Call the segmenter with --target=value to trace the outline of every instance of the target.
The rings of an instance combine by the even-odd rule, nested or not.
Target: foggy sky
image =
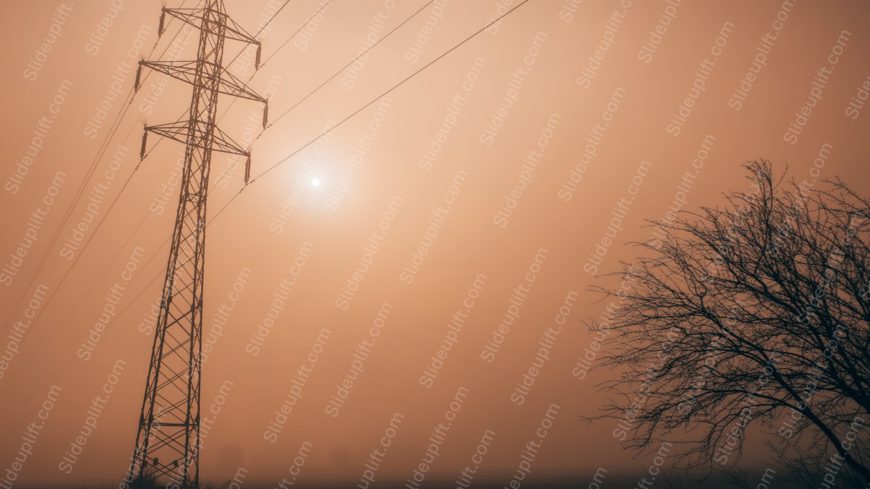
[[[484,438],[490,440],[477,475],[509,482],[528,458],[532,476],[590,477],[601,466],[612,472],[645,470],[652,457],[622,450],[615,421],[581,424],[608,397],[595,386],[613,372],[587,370],[598,343],[580,321],[601,316],[608,304],[587,289],[637,251],[626,243],[655,237],[646,220],[721,202],[722,191],[748,189],[741,163],[764,157],[810,187],[836,175],[867,193],[868,109],[862,105],[870,89],[870,9],[862,2],[722,2],[533,0],[247,187],[208,228],[205,289],[202,480],[225,481],[244,468],[250,480],[290,479],[295,457],[305,452],[297,485],[332,479],[359,481],[386,431],[395,430],[374,479],[407,481],[426,459],[425,479],[456,480]],[[186,109],[189,86],[153,73],[143,84],[53,247],[48,247],[135,77],[135,65],[156,41],[160,2],[85,0],[74,2],[9,2],[3,6],[4,149],[0,264],[3,323],[0,372],[0,471],[11,467],[24,442],[33,444],[16,484],[112,482],[124,476],[132,451],[174,212],[181,144],[163,140],[144,160],[103,225],[37,322],[27,319],[43,307],[138,162],[142,125],[172,122]],[[253,153],[252,176],[262,172],[500,14],[508,0],[438,1],[258,137],[262,107],[245,100],[234,102],[219,125]],[[423,1],[336,0],[273,57],[269,56],[321,5],[319,0],[291,1],[262,36],[264,65],[249,85],[268,97],[271,120],[422,5]],[[212,216],[243,187],[243,166],[224,154],[214,155],[208,215]],[[282,2],[225,0],[228,13],[254,33]],[[196,33],[181,32],[163,58],[189,59]],[[246,81],[252,72],[252,53],[239,57],[230,70]],[[28,432],[46,398],[55,399],[42,428]],[[169,22],[153,56],[157,58],[181,26]],[[767,455],[753,448],[744,462],[758,466]],[[228,43],[227,64],[241,46]]]

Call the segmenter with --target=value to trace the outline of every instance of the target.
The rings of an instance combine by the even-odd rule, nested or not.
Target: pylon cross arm
[[[163,8],[163,14],[169,15],[178,19],[198,29],[202,29],[203,21],[206,11],[204,8]],[[257,45],[261,43],[256,39],[230,17],[223,12],[218,12],[224,24],[225,34],[225,38]]]
[[[183,143],[187,143],[189,139],[190,129],[190,123],[187,121],[178,122],[155,125],[145,127],[146,131]],[[213,126],[215,130],[212,135],[213,139],[211,149],[215,151],[249,157],[250,153],[244,149],[227,134],[217,126]],[[204,147],[204,140],[205,128],[195,122],[194,127],[195,135],[201,137],[191,138],[195,141],[203,141],[203,144],[198,144],[199,147]]]
[[[231,73],[226,68],[222,68],[221,84],[220,91],[225,94],[258,102],[265,103],[268,101],[267,100],[249,88],[246,84]]]
[[[179,80],[192,85],[195,83],[197,61],[152,61],[142,60],[140,65],[165,74]],[[220,76],[217,91],[222,94],[242,98],[259,102],[266,103],[266,99],[259,95],[248,87],[240,80],[223,67],[220,67]]]

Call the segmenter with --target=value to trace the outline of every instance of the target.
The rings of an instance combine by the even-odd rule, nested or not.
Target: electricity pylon
[[[204,0],[202,8],[162,9],[159,32],[163,32],[165,16],[169,15],[198,29],[200,33],[196,61],[140,61],[135,87],[138,91],[142,67],[149,68],[193,85],[187,121],[145,127],[141,155],[144,159],[148,132],[186,144],[177,213],[171,244],[134,450],[126,483],[133,486],[154,482],[181,489],[199,488],[201,344],[207,194],[212,150],[246,157],[245,182],[250,176],[250,155],[215,125],[219,93],[265,103],[264,99],[227,71],[223,65],[224,42],[229,39],[257,46],[257,66],[260,58],[260,43],[227,15],[222,0]]]

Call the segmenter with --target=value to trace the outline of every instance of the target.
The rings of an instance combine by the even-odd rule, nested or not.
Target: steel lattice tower
[[[250,155],[215,125],[219,93],[265,103],[264,99],[249,89],[223,66],[224,43],[228,39],[256,45],[259,65],[260,43],[226,15],[223,0],[204,0],[201,8],[162,9],[159,31],[162,35],[165,17],[169,15],[200,30],[196,61],[141,61],[135,82],[138,91],[142,67],[146,67],[193,85],[187,121],[145,127],[142,144],[143,158],[149,132],[186,144],[178,206],[171,244],[134,450],[126,483],[134,487],[152,481],[171,487],[187,489],[199,487],[201,344],[207,194],[212,150],[246,157],[246,183],[250,172]]]

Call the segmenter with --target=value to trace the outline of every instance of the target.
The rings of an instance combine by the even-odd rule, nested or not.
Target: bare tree
[[[619,288],[598,290],[614,297],[620,306],[607,322],[590,324],[609,338],[599,366],[619,369],[619,378],[603,385],[617,396],[605,406],[602,416],[619,419],[631,447],[649,447],[665,438],[682,446],[678,460],[688,468],[730,466],[741,457],[748,429],[753,426],[787,463],[810,468],[817,485],[821,476],[844,481],[851,476],[870,483],[869,432],[862,432],[870,418],[870,274],[868,268],[869,201],[838,180],[819,182],[819,188],[808,190],[774,177],[769,162],[747,163],[752,191],[728,193],[723,206],[682,213],[670,222],[656,222],[661,239],[641,244],[641,259],[625,264]]]

